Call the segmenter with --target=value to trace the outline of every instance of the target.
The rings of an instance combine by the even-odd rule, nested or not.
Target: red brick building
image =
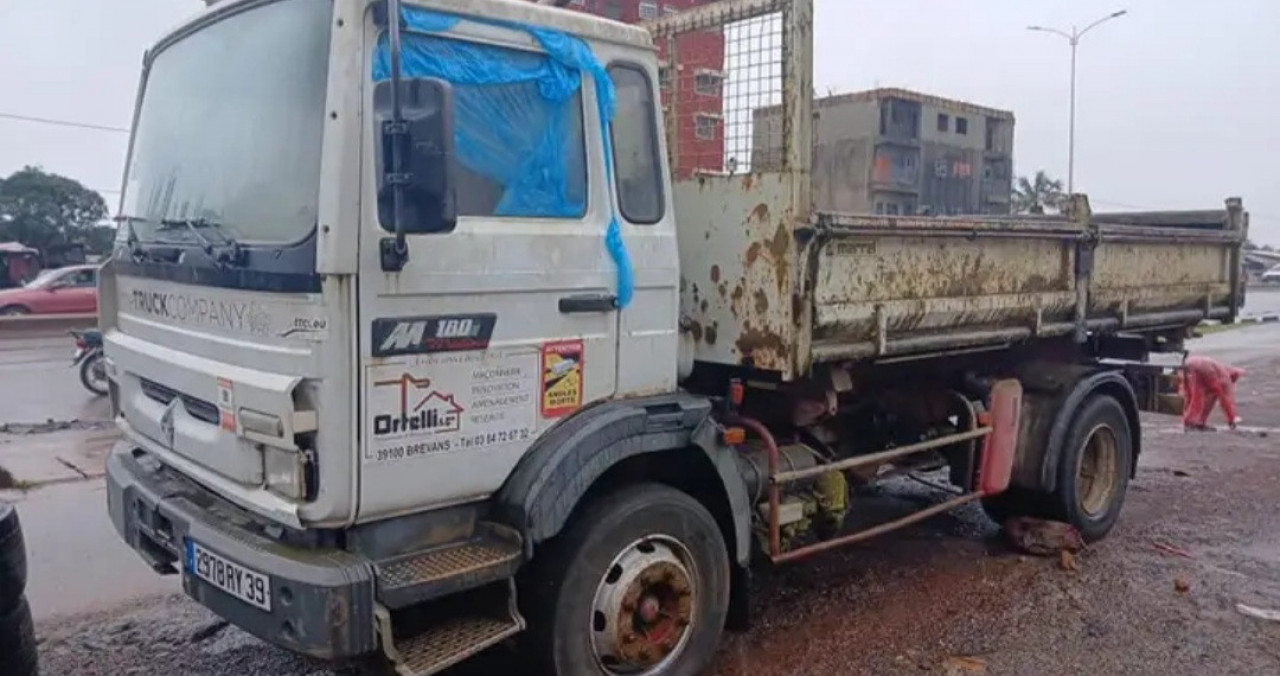
[[[674,115],[677,132],[669,147],[676,177],[685,178],[697,171],[721,172],[725,170],[724,77],[726,47],[724,34],[719,30],[685,34],[676,40],[676,64],[668,63],[667,44],[658,44],[659,57],[662,61],[661,82],[664,108],[668,117]],[[631,23],[654,19],[704,3],[709,0],[571,0],[565,7]]]

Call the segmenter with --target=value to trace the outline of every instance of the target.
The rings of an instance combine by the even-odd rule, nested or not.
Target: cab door
[[[366,105],[359,288],[361,388],[360,521],[400,512],[482,498],[498,489],[532,441],[549,426],[588,403],[615,396],[619,313],[614,304],[617,272],[603,242],[611,211],[605,177],[603,141],[589,77],[560,105],[544,106],[539,79],[478,87],[454,81],[452,102],[456,164],[457,225],[451,231],[407,236],[407,258],[400,272],[383,272],[380,243],[391,235],[392,223],[380,220],[377,205],[381,117],[385,115],[388,83],[379,79],[378,53],[369,34],[372,86]],[[406,77],[416,77],[414,52],[440,58],[436,63],[478,63],[498,58],[521,72],[537,72],[549,59],[525,32],[462,22],[445,33],[404,35]]]

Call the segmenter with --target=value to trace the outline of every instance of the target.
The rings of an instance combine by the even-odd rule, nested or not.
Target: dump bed
[[[812,0],[726,0],[651,23],[663,66],[664,105],[682,268],[681,328],[696,345],[693,358],[701,363],[756,367],[792,379],[821,362],[917,358],[1046,338],[1117,332],[1158,332],[1193,325],[1206,318],[1232,319],[1241,304],[1240,253],[1248,221],[1237,198],[1214,211],[1094,215],[1083,196],[1074,197],[1059,216],[896,216],[841,213],[815,208],[813,172],[856,161],[857,150],[814,137],[812,87]]]

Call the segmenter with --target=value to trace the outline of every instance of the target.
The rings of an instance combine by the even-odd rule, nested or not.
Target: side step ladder
[[[392,609],[404,608],[513,577],[523,561],[523,547],[520,533],[508,527],[490,522],[480,522],[476,526],[473,536],[468,540],[380,561],[375,564],[378,602]]]
[[[383,652],[398,676],[428,676],[439,673],[523,631],[527,625],[517,608],[514,580],[510,580],[460,595],[459,603],[442,603],[447,607],[435,608],[422,616],[403,618],[393,627],[392,612],[380,606],[376,611]]]
[[[519,532],[499,524],[480,521],[470,539],[376,562],[375,566],[377,585],[377,620],[382,651],[399,676],[426,676],[440,672],[522,631],[526,625],[517,608],[514,576],[523,561],[523,545]]]

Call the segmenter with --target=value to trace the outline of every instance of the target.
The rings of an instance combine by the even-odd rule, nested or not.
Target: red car
[[[97,313],[98,287],[98,265],[76,265],[41,272],[37,277],[20,288],[0,290],[0,316],[40,314]]]

